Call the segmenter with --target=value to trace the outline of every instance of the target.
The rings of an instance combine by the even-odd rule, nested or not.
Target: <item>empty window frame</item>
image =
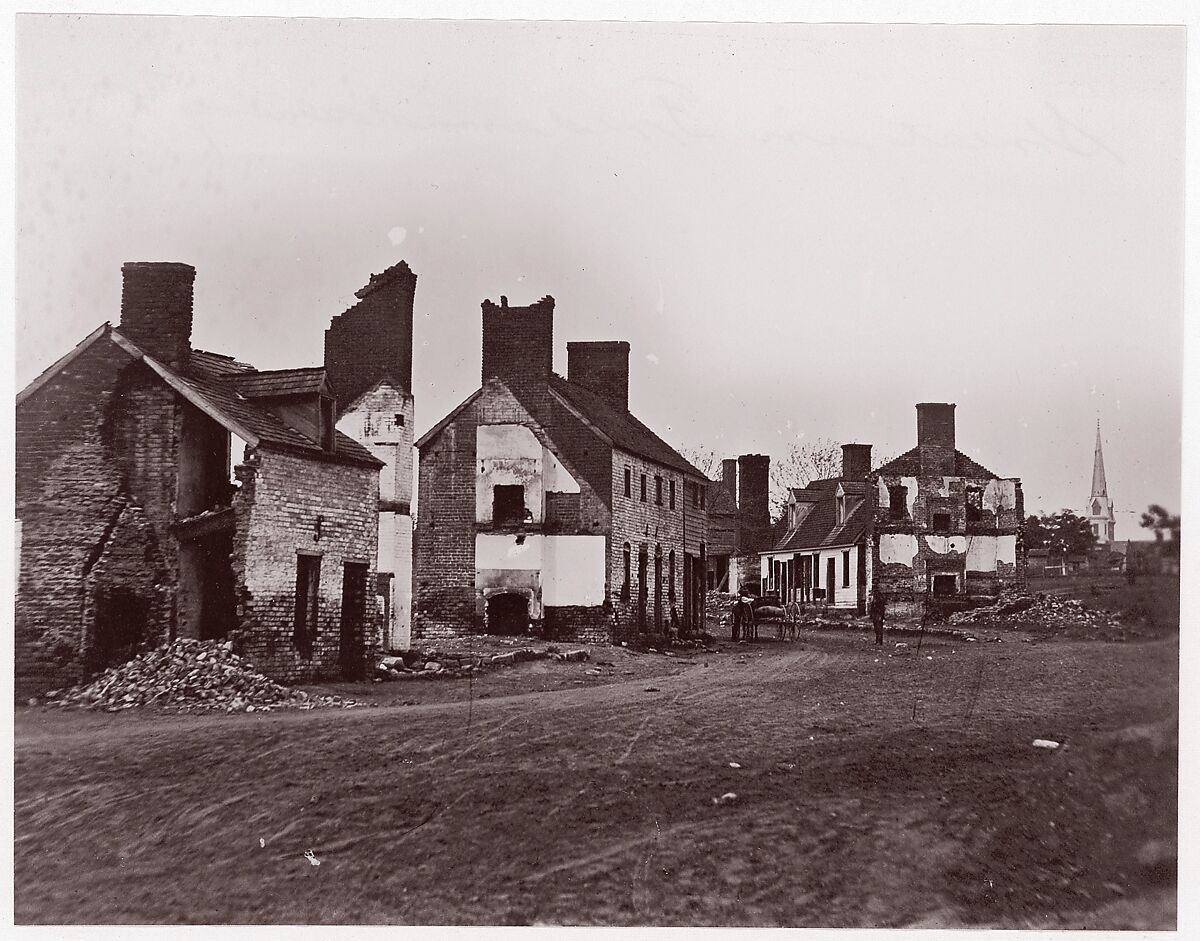
[[[647,500],[647,474],[641,474],[640,489],[640,496],[641,502],[645,503]]]
[[[655,501],[656,505],[661,506],[663,505],[663,478],[657,474],[655,477]]]
[[[969,486],[965,488],[965,517],[967,523],[977,523],[982,521],[983,501],[983,488],[978,487]]]
[[[623,548],[623,581],[621,589],[621,600],[627,603],[630,599],[631,563],[631,546],[627,541]]]
[[[952,527],[952,517],[950,512],[934,512],[932,515],[932,528],[938,532],[948,532]]]
[[[907,501],[908,488],[902,485],[894,485],[888,487],[889,499],[889,506],[890,510],[889,515],[891,520],[902,520],[908,518]]]
[[[320,556],[300,554],[297,558],[297,572],[293,629],[293,641],[301,656],[311,660],[314,640],[317,632],[319,609]]]
[[[848,550],[842,552],[843,574],[842,587],[850,587],[850,580],[851,552]]]
[[[676,486],[675,482],[672,478],[669,482],[669,509],[674,510],[676,507]]]
[[[630,467],[626,467],[624,471],[624,497],[631,497],[632,472]]]
[[[525,520],[524,485],[495,485],[493,489],[493,523],[497,525],[506,525],[520,523]]]

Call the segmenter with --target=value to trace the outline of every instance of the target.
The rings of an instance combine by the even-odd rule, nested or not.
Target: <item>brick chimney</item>
[[[922,403],[917,405],[917,440],[922,476],[953,476],[955,463],[955,405],[948,403]]]
[[[356,399],[386,376],[403,386],[405,392],[412,392],[413,312],[417,277],[403,260],[379,274],[372,274],[367,284],[354,293],[360,301],[341,314],[334,316],[325,332],[324,364],[340,410],[351,405]]]
[[[862,480],[870,473],[871,466],[871,445],[865,444],[848,443],[842,445],[842,477],[847,479]]]
[[[122,267],[122,288],[120,332],[152,358],[176,367],[181,365],[188,359],[193,317],[193,288],[196,271],[192,265],[170,262],[127,262]]]
[[[548,381],[553,365],[553,327],[554,299],[548,295],[530,306],[509,307],[506,297],[502,296],[500,306],[489,300],[482,301],[483,338],[482,349],[482,379],[497,378],[510,383],[544,383]]]
[[[627,341],[583,341],[567,343],[568,361],[568,379],[600,395],[619,411],[628,412],[629,359],[630,345]]]
[[[769,497],[769,482],[770,460],[768,455],[748,454],[738,457],[738,484],[739,529],[744,533],[743,542],[747,537],[752,540],[764,538],[769,534],[770,520]],[[743,548],[754,549],[756,545],[744,545]]]
[[[737,487],[737,467],[738,463],[736,458],[728,458],[721,461],[721,472],[720,483],[732,499],[734,506],[736,506],[738,498]]]

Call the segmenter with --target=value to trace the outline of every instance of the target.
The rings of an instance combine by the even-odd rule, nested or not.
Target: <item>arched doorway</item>
[[[488,633],[496,635],[520,635],[528,633],[530,629],[529,610],[529,602],[525,595],[509,592],[492,595],[487,601],[487,609],[486,616]]]

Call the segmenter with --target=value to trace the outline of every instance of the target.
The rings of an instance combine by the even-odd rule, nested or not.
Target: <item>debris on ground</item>
[[[712,799],[712,804],[720,806],[735,803],[738,801],[738,795],[733,792],[727,792]]]
[[[974,624],[988,622],[1009,621],[1028,629],[1074,637],[1094,639],[1119,640],[1140,636],[1140,631],[1123,624],[1119,615],[1104,609],[1090,607],[1080,599],[1042,594],[1033,595],[1021,594],[1014,591],[1002,593],[995,604],[980,607],[950,615],[949,624]]]
[[[190,713],[271,711],[280,708],[351,707],[357,702],[337,696],[314,696],[278,684],[255,670],[250,663],[233,652],[232,641],[178,639],[168,644],[148,651],[127,662],[112,668],[84,685],[47,693],[47,703],[59,706],[78,706],[112,712],[150,706],[169,711]]]
[[[1053,750],[1059,748],[1061,743],[1052,740],[1044,739],[1035,739],[1031,744],[1036,747]]]

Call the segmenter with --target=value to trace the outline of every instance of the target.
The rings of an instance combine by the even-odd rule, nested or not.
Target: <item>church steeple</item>
[[[1091,496],[1107,496],[1107,489],[1100,430],[1100,423],[1098,418],[1097,423]]]
[[[1115,540],[1115,517],[1113,505],[1107,493],[1107,484],[1101,442],[1100,423],[1098,418],[1097,422],[1091,494],[1085,514],[1099,544],[1107,544]]]

